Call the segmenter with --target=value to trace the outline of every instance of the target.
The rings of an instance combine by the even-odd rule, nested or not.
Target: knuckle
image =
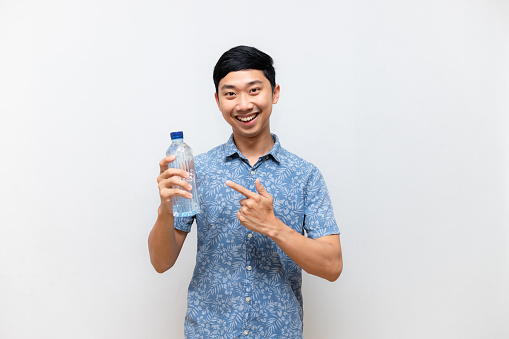
[[[183,183],[183,182],[179,177],[175,176],[173,176],[170,180],[172,181],[170,181],[173,186],[177,186],[182,187]]]
[[[173,189],[168,190],[172,193],[168,194],[172,197],[176,196],[180,196],[182,195],[179,189],[177,189],[173,188]]]
[[[175,184],[182,181],[180,176],[176,175],[171,175],[169,179],[170,181],[171,179],[171,182]]]

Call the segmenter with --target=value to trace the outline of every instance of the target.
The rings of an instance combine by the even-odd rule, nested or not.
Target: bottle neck
[[[172,139],[172,143],[183,143],[183,138],[174,138],[176,139]]]

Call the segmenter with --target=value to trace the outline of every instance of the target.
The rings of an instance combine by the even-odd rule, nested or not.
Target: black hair
[[[219,59],[214,68],[213,79],[215,85],[216,93],[218,92],[218,87],[220,80],[226,76],[230,72],[245,70],[261,70],[270,83],[273,91],[274,91],[276,85],[275,78],[275,70],[273,66],[273,59],[267,54],[253,47],[245,46],[240,46],[234,47],[224,53]]]

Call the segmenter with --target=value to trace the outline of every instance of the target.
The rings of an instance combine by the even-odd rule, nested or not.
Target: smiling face
[[[223,117],[232,127],[233,133],[236,140],[240,138],[255,138],[270,135],[269,119],[272,111],[272,105],[278,103],[280,88],[277,84],[273,91],[270,83],[261,70],[243,70],[228,73],[225,77],[221,79],[218,85],[218,91],[215,95],[216,101],[219,109],[222,113]]]

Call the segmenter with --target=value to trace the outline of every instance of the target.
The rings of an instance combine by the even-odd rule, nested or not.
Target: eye
[[[259,92],[260,90],[260,88],[252,88],[250,91],[250,93],[254,93],[255,94]]]
[[[235,96],[235,93],[233,92],[226,92],[224,95],[227,97],[231,97]]]

